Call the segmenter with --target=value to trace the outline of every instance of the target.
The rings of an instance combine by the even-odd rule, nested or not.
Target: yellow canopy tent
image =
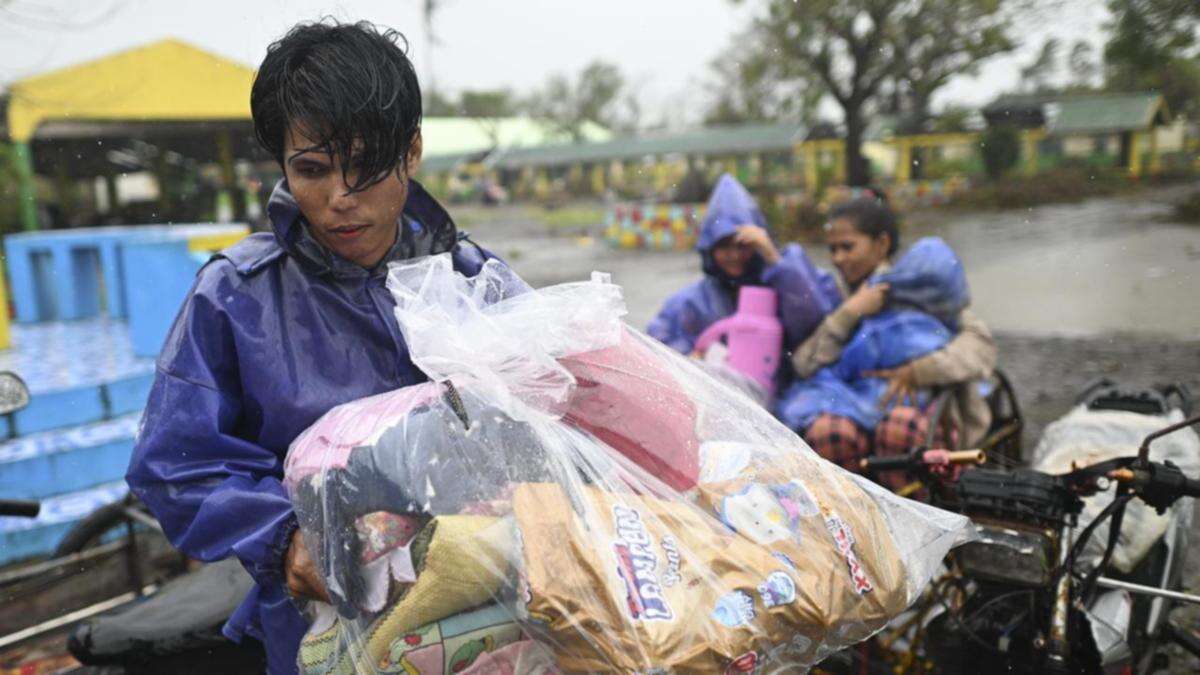
[[[254,76],[252,68],[174,39],[167,39],[17,82],[9,88],[8,125],[21,178],[22,219],[26,229],[37,229],[37,219],[30,143],[43,123],[56,121],[145,122],[173,122],[239,120],[250,120],[249,95]]]

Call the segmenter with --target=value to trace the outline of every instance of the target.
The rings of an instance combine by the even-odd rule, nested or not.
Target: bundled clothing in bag
[[[288,454],[285,483],[333,604],[314,603],[299,662],[305,673],[398,672],[740,672],[807,667],[833,651],[867,637],[915,600],[948,549],[970,536],[965,518],[900,498],[821,459],[762,408],[718,383],[694,363],[624,325],[620,289],[603,279],[532,290],[501,265],[488,263],[473,279],[455,271],[443,255],[392,267],[388,285],[396,297],[396,316],[414,360],[433,380],[337,407],[297,438]]]
[[[802,248],[797,243],[784,247],[779,261],[769,266],[756,254],[741,277],[731,279],[713,260],[712,249],[721,241],[733,236],[741,225],[754,225],[769,231],[765,217],[747,190],[731,175],[723,174],[717,182],[709,201],[696,248],[700,255],[704,278],[684,288],[667,299],[657,316],[648,324],[647,334],[683,354],[691,353],[700,334],[713,323],[734,313],[737,301],[737,290],[744,285],[766,286],[776,291],[778,298],[778,312],[785,331],[784,351],[790,351],[810,334],[836,303],[837,289],[832,276],[814,266]]]
[[[958,385],[986,377],[994,366],[995,350],[986,326],[968,310],[969,292],[963,267],[951,248],[937,237],[920,239],[893,265],[883,264],[865,284],[889,283],[888,306],[876,315],[861,319],[842,306],[830,313],[812,335],[793,355],[793,364],[800,378],[780,398],[775,409],[781,421],[799,432],[809,428],[820,415],[833,415],[851,420],[861,429],[874,429],[884,416],[878,405],[888,383],[864,374],[871,371],[892,369],[911,362],[919,387]],[[951,414],[964,430],[964,442],[971,443],[983,436],[991,417],[977,387],[965,386],[958,390]],[[919,395],[918,407],[928,400]]]

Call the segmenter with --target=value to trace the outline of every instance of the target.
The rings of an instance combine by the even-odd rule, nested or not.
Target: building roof
[[[671,154],[698,155],[744,154],[754,152],[789,151],[793,145],[804,137],[804,129],[801,125],[791,123],[715,126],[682,132],[620,137],[604,142],[555,145],[533,148],[505,150],[490,160],[495,167],[508,169],[634,159]]]
[[[1131,130],[1140,130],[1167,123],[1168,113],[1162,95],[1154,93],[1137,94],[1114,95],[1093,98],[1067,99],[1051,102],[1046,105],[1047,117],[1047,129],[1050,134],[1063,135],[1094,133],[1108,133]]]
[[[64,144],[106,138],[118,139],[173,136],[176,144],[191,132],[234,126],[240,131],[252,122],[249,101],[254,69],[176,39],[166,39],[14,82],[0,99],[0,120],[13,141],[27,142],[35,138]],[[422,131],[428,166],[453,165],[470,155],[505,148],[517,148],[565,142],[568,138],[525,116],[490,119],[428,117],[423,120]],[[583,124],[582,135],[592,141],[605,141],[613,136],[606,128],[590,122]],[[202,142],[213,145],[207,135]]]
[[[250,67],[211,53],[176,39],[167,39],[19,81],[10,86],[8,92],[8,130],[13,141],[24,142],[31,140],[41,122],[54,120],[123,121],[204,121],[250,119],[249,92],[255,73]]]
[[[1134,92],[1084,95],[1003,95],[984,107],[982,112],[990,124],[1013,123],[1023,127],[1044,127],[1052,135],[1098,134],[1147,129],[1155,125],[1165,124],[1170,119],[1162,94],[1150,92]]]

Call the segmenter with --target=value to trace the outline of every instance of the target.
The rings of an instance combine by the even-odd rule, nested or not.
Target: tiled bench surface
[[[0,371],[13,371],[26,382],[31,392],[31,405],[0,423],[0,434],[20,436],[47,430],[90,423],[140,410],[144,406],[154,374],[154,359],[134,357],[127,324],[102,318],[82,321],[12,326],[14,347],[0,352]]]

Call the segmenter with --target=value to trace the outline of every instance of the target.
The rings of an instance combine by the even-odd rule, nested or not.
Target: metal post
[[[1123,590],[1140,594],[1194,604],[1200,604],[1200,596],[1166,589],[1127,582],[1102,576],[1097,579],[1097,585],[1101,587]]]
[[[894,141],[897,145],[898,157],[895,172],[895,182],[900,185],[907,184],[911,178],[912,169],[913,145],[911,140],[902,137]]]
[[[24,142],[14,142],[12,146],[13,150],[13,162],[16,170],[18,182],[18,197],[20,205],[20,213],[23,229],[30,231],[39,229],[37,206],[36,186],[34,180],[34,174],[31,151],[29,144]]]

